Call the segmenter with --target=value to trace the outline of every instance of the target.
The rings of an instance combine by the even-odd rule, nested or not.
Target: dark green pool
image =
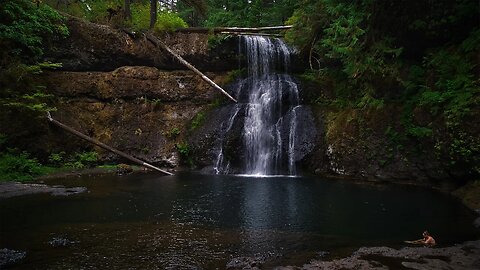
[[[392,185],[363,185],[312,178],[272,177],[264,178],[186,174],[169,177],[147,174],[138,174],[126,176],[85,176],[54,181],[72,186],[86,186],[90,192],[66,197],[56,197],[49,195],[32,195],[0,200],[0,248],[28,251],[27,258],[15,268],[28,269],[139,269],[222,269],[233,257],[256,256],[265,259],[267,266],[282,265],[301,265],[318,256],[319,252],[327,251],[331,256],[344,255],[361,246],[385,246],[402,247],[402,241],[420,238],[421,232],[427,228],[442,246],[479,238],[479,232],[472,225],[475,216],[461,204],[447,195],[425,189]],[[55,238],[64,238],[74,242],[66,246],[54,247],[48,243]]]

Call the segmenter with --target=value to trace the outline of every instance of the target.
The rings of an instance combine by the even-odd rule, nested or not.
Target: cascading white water
[[[245,111],[245,117],[243,123],[243,151],[245,158],[242,173],[254,175],[296,174],[294,158],[296,124],[295,109],[299,102],[298,86],[288,74],[278,73],[288,71],[291,51],[282,40],[256,36],[244,36],[240,39],[242,52],[246,55],[247,63],[248,77],[239,83],[236,95]],[[217,159],[215,169],[217,173],[227,173],[222,166],[224,161],[223,150],[221,146]],[[238,112],[237,110],[230,117],[226,126],[230,128]],[[289,121],[284,120],[284,115],[290,115]]]
[[[244,144],[246,152],[245,167],[247,174],[256,174],[260,175],[277,174],[282,171],[283,158],[281,129],[283,125],[277,123],[282,122],[282,105],[286,107],[287,111],[298,104],[298,87],[288,75],[280,75],[274,72],[280,70],[287,71],[290,60],[290,51],[283,41],[279,39],[272,39],[256,36],[244,36],[243,40],[247,57],[248,83],[242,91],[247,91],[248,102],[244,127]],[[290,133],[288,154],[293,156],[293,151],[295,134]],[[289,173],[294,173],[293,165],[289,163]],[[289,97],[289,102],[284,102],[284,96]],[[288,157],[289,162],[294,157]]]

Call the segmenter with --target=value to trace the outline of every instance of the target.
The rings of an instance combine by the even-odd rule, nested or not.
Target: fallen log
[[[230,99],[236,103],[238,101],[235,99],[222,88],[219,86],[209,78],[196,68],[171,49],[157,38],[151,34],[147,34],[146,36],[147,40],[148,40],[158,47],[162,48],[168,52],[173,56],[181,63],[198,75],[205,81],[209,84],[216,89],[220,91]]]
[[[219,32],[219,34],[236,35],[253,35],[258,36],[275,37],[282,37],[282,35],[278,34],[259,33],[248,32]]]
[[[239,27],[217,27],[213,28],[199,27],[194,27],[180,28],[176,30],[176,32],[197,33],[209,33],[232,32],[248,32],[255,33],[264,31],[268,31],[287,30],[292,28],[294,26],[290,25],[284,25],[286,26],[282,26],[260,27],[253,28]]]
[[[102,148],[114,153],[127,159],[142,166],[158,171],[168,175],[174,175],[167,171],[161,169],[143,161],[125,153],[111,147],[95,139],[85,135],[66,125],[52,118],[50,112],[47,112],[47,118],[49,122],[75,135]]]

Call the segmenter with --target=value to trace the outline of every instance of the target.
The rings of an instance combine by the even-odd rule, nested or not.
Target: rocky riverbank
[[[441,269],[456,269],[467,270],[480,269],[480,239],[449,247],[434,248],[422,247],[407,247],[400,249],[395,249],[387,247],[363,247],[354,252],[351,256],[330,260],[315,259],[301,267],[297,266],[283,266],[275,267],[276,270],[316,270],[365,269],[385,270],[388,269],[414,269],[421,270],[430,269],[434,270]],[[261,258],[239,257],[231,260],[227,265],[227,269],[261,269],[264,262]]]
[[[85,187],[66,187],[58,185],[51,186],[44,184],[28,184],[13,182],[0,184],[0,199],[4,199],[18,196],[36,194],[45,193],[49,193],[53,196],[68,196],[88,191]]]

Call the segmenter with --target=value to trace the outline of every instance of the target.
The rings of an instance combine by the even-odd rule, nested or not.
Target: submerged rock
[[[10,266],[17,263],[26,257],[26,252],[22,251],[11,250],[6,248],[2,248],[4,249],[0,249],[0,269],[2,269],[5,267]]]

